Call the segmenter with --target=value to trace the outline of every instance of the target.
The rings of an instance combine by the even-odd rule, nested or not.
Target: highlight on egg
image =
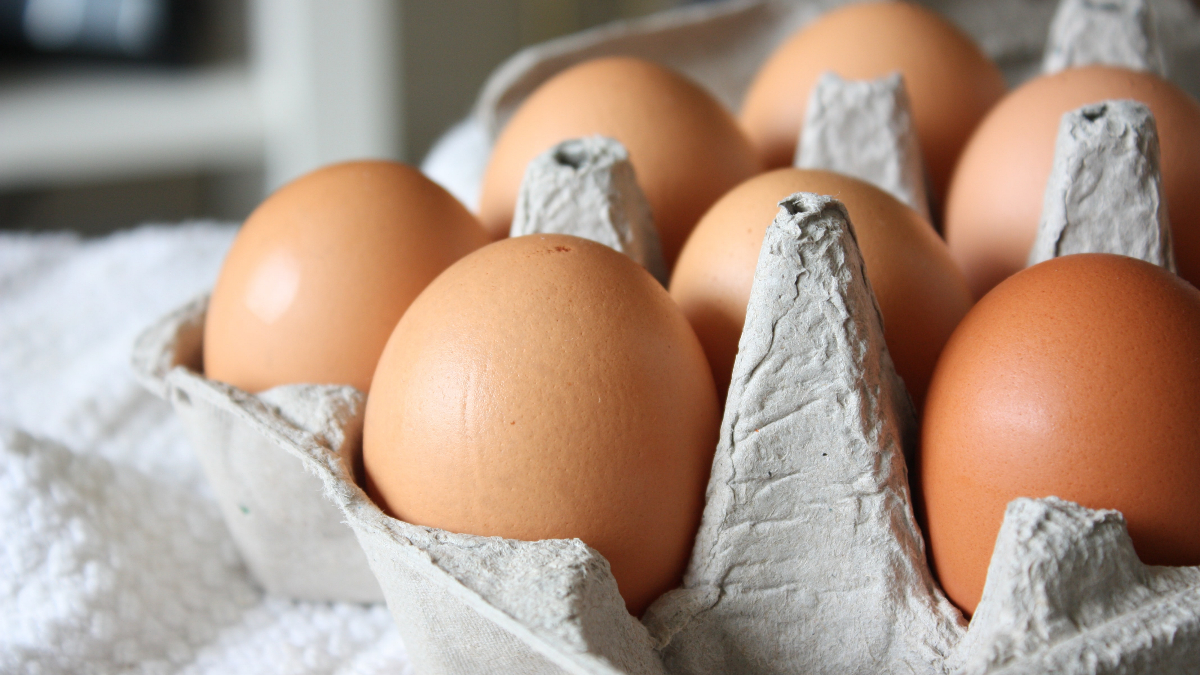
[[[407,522],[462,533],[525,540],[578,538],[606,557],[629,612],[639,616],[651,601],[680,583],[699,523],[718,432],[719,406],[709,367],[692,328],[661,285],[637,263],[607,246],[569,235],[530,235],[495,242],[452,265],[416,299],[394,330],[376,370],[365,413],[363,457],[369,495],[391,515]]]
[[[411,167],[393,162],[372,160],[348,162],[324,167],[292,181],[267,198],[246,220],[225,259],[209,302],[204,332],[203,353],[205,376],[254,393],[284,384],[347,384],[367,392],[380,353],[401,315],[426,285],[450,264],[489,241],[479,221],[449,193]]]
[[[1200,565],[1200,291],[1169,271],[1133,258],[1108,254],[1081,254],[1055,258],[1015,274],[980,300],[957,327],[938,361],[927,399],[918,462],[931,562],[948,597],[968,614],[973,613],[982,593],[994,544],[1008,503],[1019,497],[1058,497],[1095,509],[1118,509],[1125,517],[1134,548],[1143,562],[1150,565]]]
[[[725,192],[761,169],[756,154],[730,112],[702,87],[678,73],[651,62],[628,57],[610,57],[588,61],[566,69],[546,81],[523,102],[496,139],[483,180],[479,211],[481,220],[495,239],[507,236],[522,179],[529,161],[563,140],[595,135],[616,139],[624,145],[651,210],[667,265],[672,266],[688,234],[705,210]]]

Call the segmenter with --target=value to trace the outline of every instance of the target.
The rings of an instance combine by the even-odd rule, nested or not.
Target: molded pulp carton
[[[704,514],[683,585],[659,598],[639,621],[627,613],[605,559],[579,540],[517,541],[452,533],[390,519],[360,489],[361,393],[347,387],[288,386],[253,396],[199,376],[204,302],[199,301],[162,320],[139,340],[134,363],[144,382],[172,402],[183,418],[243,553],[255,574],[270,590],[288,595],[358,600],[385,597],[419,673],[784,673],[1197,672],[1200,668],[1200,568],[1150,568],[1138,562],[1119,512],[1090,510],[1055,498],[1015,500],[1007,509],[980,604],[968,626],[933,581],[913,514],[905,460],[914,451],[916,416],[883,342],[882,323],[846,209],[832,197],[800,193],[783,200],[764,241],[713,464]],[[1161,205],[1154,120],[1138,103],[1104,102],[1064,116],[1034,260],[1088,250],[1123,252],[1171,266],[1169,217]],[[481,96],[477,119],[494,130],[536,85],[570,63],[601,54],[630,53],[668,62],[735,104],[758,63],[789,33],[831,3],[761,1],[697,7],[549,43],[520,54],[495,73]],[[513,233],[568,231],[615,245],[662,278],[661,254],[624,150],[612,140],[571,140],[543,155],[527,173]],[[922,210],[924,190],[901,77],[864,84],[826,78],[817,86],[797,164],[855,173]],[[1045,60],[1047,70],[1098,59],[1074,46],[1082,35],[1109,34],[1122,64],[1164,64],[1145,3],[1064,0],[1054,21]],[[963,3],[942,3],[954,17],[1003,13],[1013,30],[983,45],[995,56],[1019,54],[1026,17],[1039,17],[1043,45],[1049,18],[1045,3],[1011,0],[972,10]],[[1071,176],[1084,157],[1117,167],[1099,201],[1077,198]],[[849,161],[838,147],[869,147],[871,161]],[[876,116],[880,124],[862,124],[838,108]],[[1163,1],[1154,7],[1184,14],[1188,8]],[[1094,214],[1116,212],[1121,228]],[[1007,63],[1013,73],[1037,53]]]

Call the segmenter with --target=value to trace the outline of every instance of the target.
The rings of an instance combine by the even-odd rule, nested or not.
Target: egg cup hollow
[[[345,462],[352,473],[361,431],[364,394],[349,386],[287,385],[254,395],[202,375],[202,343],[207,294],[166,316],[143,332],[135,344],[132,361],[135,375],[146,388],[171,404],[182,422],[214,494],[227,526],[253,577],[269,593],[302,600],[376,602],[384,599],[353,531],[344,524],[341,510],[322,496],[322,481],[295,457],[299,448],[322,448],[331,452],[332,461]]]

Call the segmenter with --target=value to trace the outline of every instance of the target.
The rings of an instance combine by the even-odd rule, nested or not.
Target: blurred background
[[[94,235],[150,221],[165,222],[194,218],[243,219],[271,189],[320,165],[349,158],[382,157],[418,164],[438,137],[468,113],[488,73],[523,46],[618,19],[633,18],[681,4],[687,0],[0,0],[0,229],[70,229]]]

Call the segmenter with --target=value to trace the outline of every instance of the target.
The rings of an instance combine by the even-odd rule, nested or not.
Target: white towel
[[[411,673],[411,667],[390,615],[384,606],[300,602],[267,596],[255,587],[240,560],[181,429],[168,406],[140,388],[130,374],[128,361],[133,339],[150,322],[211,286],[236,229],[228,224],[196,223],[173,226],[150,226],[89,241],[68,235],[0,234],[0,673],[253,673],[338,674]]]

